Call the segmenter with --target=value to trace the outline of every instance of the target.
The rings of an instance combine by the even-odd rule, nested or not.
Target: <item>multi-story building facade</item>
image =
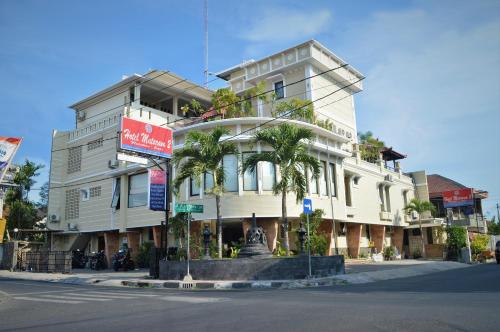
[[[208,106],[212,92],[185,81],[175,86],[173,75],[154,78],[162,72],[153,71],[143,76],[132,76],[72,106],[76,115],[76,129],[68,132],[54,131],[52,153],[49,208],[49,227],[61,231],[54,236],[53,245],[66,250],[88,241],[90,250],[106,249],[108,255],[125,241],[134,249],[143,240],[158,240],[160,222],[164,217],[162,213],[146,210],[147,182],[144,167],[133,163],[115,161],[117,150],[116,134],[120,115],[159,125],[166,125],[174,129],[174,150],[183,146],[186,133],[193,130],[208,131],[217,126],[227,127],[239,151],[239,155],[228,155],[223,159],[226,176],[225,191],[222,199],[223,241],[227,243],[243,238],[252,213],[256,213],[257,221],[267,233],[269,248],[273,250],[284,233],[280,226],[281,198],[272,194],[272,187],[280,176],[280,170],[272,164],[260,163],[255,172],[239,172],[245,154],[266,150],[266,146],[250,144],[253,132],[286,121],[312,130],[316,137],[310,145],[310,152],[320,160],[321,172],[319,179],[309,179],[308,190],[315,209],[322,209],[324,213],[321,230],[327,235],[330,253],[336,251],[356,257],[373,245],[379,250],[389,245],[403,249],[403,229],[410,219],[402,210],[415,194],[412,178],[403,173],[399,164],[389,169],[382,155],[374,162],[364,161],[358,148],[354,94],[362,90],[362,75],[318,42],[312,40],[256,61],[248,61],[217,73],[236,94],[240,95],[260,84],[273,97],[251,99],[255,114],[206,122],[184,120],[180,107],[193,98]],[[210,224],[215,232],[215,198],[204,191],[211,187],[211,178],[186,181],[177,195],[172,196],[172,202],[204,204],[204,213],[196,216],[197,220]],[[286,117],[275,118],[276,104],[293,98],[311,101],[314,107],[316,121],[293,120]],[[292,225],[289,231],[291,248],[295,248],[297,226],[302,207],[291,194],[288,199],[288,215]]]

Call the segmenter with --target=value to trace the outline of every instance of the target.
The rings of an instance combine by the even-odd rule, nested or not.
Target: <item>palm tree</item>
[[[422,257],[426,259],[426,254],[425,250],[424,239],[422,228],[422,214],[426,212],[431,212],[431,213],[435,211],[435,207],[434,206],[431,202],[427,201],[422,201],[415,198],[410,201],[410,202],[404,209],[407,213],[416,212],[418,215],[418,219],[420,231],[421,240],[422,248]]]
[[[282,226],[285,232],[284,244],[287,257],[289,253],[288,226],[286,197],[288,192],[295,192],[297,203],[304,198],[307,188],[306,170],[311,169],[314,178],[318,179],[320,171],[320,164],[318,160],[308,153],[308,145],[304,142],[312,139],[314,135],[310,129],[302,128],[285,122],[276,127],[267,128],[256,133],[254,138],[256,142],[270,146],[273,150],[253,154],[244,161],[242,169],[243,174],[247,170],[254,172],[258,162],[265,161],[279,166],[281,173],[281,179],[273,186],[273,194],[282,194]]]
[[[173,184],[177,193],[184,180],[192,177],[199,185],[201,176],[205,174],[212,175],[214,185],[210,192],[215,194],[217,217],[217,231],[218,253],[219,258],[222,258],[222,234],[221,197],[224,191],[224,182],[225,176],[222,161],[224,156],[238,153],[236,145],[232,142],[228,141],[220,141],[221,137],[230,133],[229,129],[220,127],[216,127],[212,131],[207,133],[196,131],[188,132],[184,147],[174,152],[173,161],[177,171]]]

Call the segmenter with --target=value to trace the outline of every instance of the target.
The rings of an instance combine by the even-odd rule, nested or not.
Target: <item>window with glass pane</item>
[[[257,181],[256,172],[257,168],[253,170],[253,172],[248,169],[245,172],[243,176],[243,186],[245,191],[256,191],[257,189]],[[243,153],[243,161],[244,161],[254,153],[245,152],[247,153]]]
[[[129,176],[128,205],[129,208],[137,207],[142,206],[147,206],[147,197],[148,173],[142,173],[138,174]]]
[[[111,207],[116,209],[116,210],[120,209],[120,178],[116,178],[115,180],[115,184],[112,198]]]
[[[329,164],[330,170],[330,181],[331,191],[331,195],[335,197],[337,196],[336,179],[336,168],[335,164],[331,163]]]
[[[309,170],[311,175],[310,179],[309,180],[309,184],[311,189],[311,193],[314,194],[318,194],[318,185],[319,179],[315,179],[313,174],[312,170]]]
[[[189,179],[190,185],[190,196],[199,196],[200,192],[200,188],[198,183],[197,182],[194,178],[190,177],[190,181]]]
[[[263,162],[261,163],[262,171],[262,190],[267,191],[272,191],[276,181],[276,173],[275,166],[273,163],[269,162]]]
[[[213,189],[214,185],[213,175],[209,173],[205,173],[204,176],[204,188],[205,192],[211,191]]]
[[[320,174],[319,178],[320,186],[320,193],[322,196],[326,196],[328,195],[327,180],[326,163],[325,161],[321,161],[320,166]]]
[[[279,81],[274,83],[274,90],[276,97],[276,99],[280,99],[284,98],[284,86],[283,81]]]
[[[238,191],[238,163],[236,155],[227,155],[223,157],[223,165],[225,176],[224,187],[226,191],[230,192],[234,192]]]

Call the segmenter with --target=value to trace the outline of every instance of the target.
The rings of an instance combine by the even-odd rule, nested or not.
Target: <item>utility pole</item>
[[[204,52],[204,84],[205,88],[208,88],[208,36],[208,0],[204,0]]]
[[[497,223],[500,223],[500,208],[499,203],[496,204],[497,214]]]

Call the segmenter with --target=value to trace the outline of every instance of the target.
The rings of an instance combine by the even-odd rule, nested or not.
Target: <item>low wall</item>
[[[295,279],[302,279],[306,277],[308,272],[308,256],[297,256],[286,258],[275,258],[253,259],[249,258],[218,260],[195,260],[190,262],[190,273],[194,280],[272,280]],[[344,256],[339,255],[335,256],[315,256],[311,258],[312,275],[319,277],[340,274],[344,274],[345,270],[344,261]],[[186,273],[186,261],[160,261],[160,267],[159,278],[165,280],[182,280]]]

